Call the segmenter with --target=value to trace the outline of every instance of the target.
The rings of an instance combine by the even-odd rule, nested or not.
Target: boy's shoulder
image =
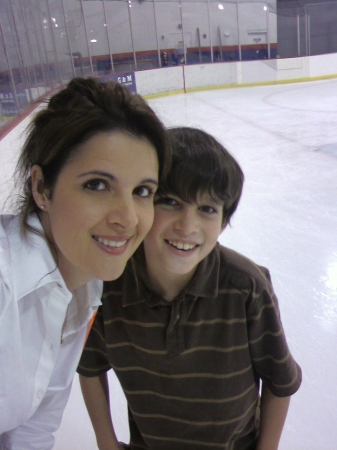
[[[232,284],[240,286],[240,288],[251,287],[252,283],[253,283],[262,287],[267,285],[270,286],[271,282],[269,270],[266,268],[257,264],[247,257],[229,248],[219,244],[217,248],[219,252],[220,259],[219,276],[219,280],[226,278]]]

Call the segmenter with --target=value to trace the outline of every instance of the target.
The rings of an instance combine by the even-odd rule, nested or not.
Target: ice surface
[[[199,127],[214,135],[235,155],[244,170],[246,178],[243,197],[231,224],[220,237],[220,242],[242,253],[270,269],[275,290],[279,299],[283,323],[291,351],[303,369],[303,385],[293,397],[279,450],[337,450],[337,185],[337,80],[292,84],[215,90],[170,96],[149,100],[152,106],[167,126],[180,125]],[[55,450],[93,450],[97,447],[75,377],[72,394],[66,409],[61,427],[56,436]],[[0,142],[0,162],[1,166],[0,197],[3,202],[10,186],[18,146],[17,133],[13,133]],[[125,401],[115,378],[111,373],[111,403],[118,436],[122,440],[128,439]]]

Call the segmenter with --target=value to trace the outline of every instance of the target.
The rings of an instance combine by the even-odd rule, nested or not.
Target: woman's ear
[[[34,165],[31,170],[31,172],[32,194],[36,204],[41,210],[46,210],[48,198],[45,190],[43,173],[41,167],[38,165]]]

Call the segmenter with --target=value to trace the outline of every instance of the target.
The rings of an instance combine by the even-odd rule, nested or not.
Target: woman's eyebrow
[[[144,183],[150,183],[156,185],[154,186],[158,186],[159,184],[157,180],[151,178],[149,179],[145,179],[141,181],[142,185]]]
[[[89,171],[78,175],[78,178],[86,177],[86,176],[90,175],[101,176],[110,179],[111,181],[115,181],[116,179],[117,178],[113,175],[109,173],[102,171],[95,170],[93,171]],[[154,186],[158,186],[158,181],[155,179],[149,178],[140,181],[140,184],[145,183],[150,183],[156,185]]]
[[[103,176],[104,177],[108,178],[113,181],[113,180],[117,179],[111,174],[103,171],[93,170],[95,171],[90,171],[83,173],[79,175],[78,174],[78,178],[85,177],[89,175]]]

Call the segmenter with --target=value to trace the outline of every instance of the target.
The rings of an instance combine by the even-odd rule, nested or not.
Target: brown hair
[[[212,136],[200,129],[185,127],[177,127],[167,130],[168,138],[172,153],[172,164],[165,183],[158,189],[157,196],[172,194],[189,203],[195,203],[199,194],[209,194],[214,201],[224,201],[223,212],[223,224],[229,224],[230,220],[238,205],[242,191],[244,179],[244,175],[238,163],[225,147]]]
[[[29,127],[29,133],[21,153],[17,166],[17,177],[22,186],[23,195],[19,210],[22,215],[22,224],[23,230],[28,229],[27,220],[29,214],[34,211],[39,211],[32,195],[30,172],[33,165],[40,165],[44,178],[44,188],[48,189],[51,196],[61,170],[76,154],[79,146],[95,135],[102,132],[119,131],[126,132],[138,137],[145,137],[154,147],[157,153],[159,165],[159,179],[162,180],[166,174],[170,158],[170,153],[166,144],[166,138],[164,126],[151,108],[140,95],[130,93],[126,87],[114,82],[102,82],[93,78],[73,78],[65,88],[49,99],[47,107],[38,113]]]

